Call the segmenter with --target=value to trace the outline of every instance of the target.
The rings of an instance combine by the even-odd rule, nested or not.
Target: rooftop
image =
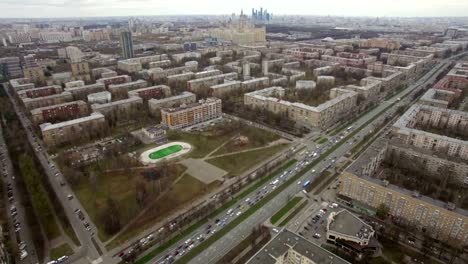
[[[103,119],[104,121],[104,117],[105,116],[100,113],[93,112],[91,115],[71,120],[54,124],[49,123],[45,123],[40,125],[41,131],[43,132],[51,130],[58,129],[76,124],[77,124],[90,121],[99,119]]]
[[[328,264],[346,264],[350,263],[323,248],[288,230],[284,230],[279,233],[267,244],[250,259],[247,264],[276,264],[276,259],[284,255],[290,248],[313,261],[313,263]]]
[[[364,222],[356,216],[347,210],[344,209],[336,213],[331,214],[328,220],[328,229],[331,231],[349,236],[354,236],[360,239],[370,239],[373,231],[372,227]]]

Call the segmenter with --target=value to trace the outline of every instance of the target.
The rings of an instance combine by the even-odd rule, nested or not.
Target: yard
[[[106,172],[94,172],[95,180],[91,177],[87,178],[82,178],[79,185],[74,188],[74,192],[88,213],[99,228],[99,235],[105,242],[111,235],[104,232],[101,222],[98,218],[99,213],[105,206],[108,198],[114,199],[117,203],[121,212],[123,212],[121,216],[122,227],[143,209],[137,202],[136,195],[136,188],[137,184],[144,184],[148,196],[147,201],[153,199],[158,196],[160,192],[159,187],[159,181],[148,181],[141,173],[144,171],[140,168],[135,170],[113,170]],[[185,171],[185,167],[181,165],[176,165],[169,171],[168,176],[161,180],[161,185],[165,186],[170,184]],[[93,171],[94,167],[90,166],[89,170]]]
[[[201,195],[208,193],[215,187],[216,187],[218,183],[214,183],[208,186],[187,174],[184,174],[177,183],[174,184],[168,192],[163,195],[156,201],[151,204],[150,201],[150,208],[142,215],[135,219],[135,220],[127,230],[119,235],[109,244],[108,248],[112,248],[137,235],[144,230],[151,227],[156,223],[165,219],[170,214],[178,210]]]
[[[189,156],[193,158],[202,158],[219,147],[222,147],[211,155],[218,155],[240,151],[265,146],[269,143],[280,139],[280,137],[270,132],[257,128],[240,124],[234,122],[234,124],[226,125],[226,129],[222,129],[219,127],[212,127],[202,132],[194,132],[170,131],[167,138],[171,141],[180,141],[188,143],[192,145],[193,149]],[[247,142],[237,142],[233,139],[238,136],[243,136],[247,137]],[[225,142],[226,144],[222,146]]]
[[[206,160],[210,163],[228,172],[231,177],[239,176],[247,170],[259,164],[280,151],[286,148],[290,144],[282,144],[258,150],[254,150],[236,154],[228,155],[220,157]]]

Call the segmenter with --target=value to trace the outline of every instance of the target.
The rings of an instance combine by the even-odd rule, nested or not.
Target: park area
[[[129,154],[120,154],[116,157],[104,158],[81,168],[79,180],[71,185],[77,197],[99,229],[98,235],[105,243],[108,248],[112,248],[139,234],[144,230],[176,214],[187,206],[198,202],[221,188],[226,188],[223,184],[230,177],[239,176],[288,147],[289,142],[272,133],[256,128],[233,122],[218,126],[212,126],[200,132],[168,131],[168,144],[160,146],[147,145]],[[143,154],[149,158],[161,159],[163,161],[146,165],[139,158]],[[78,169],[65,169],[64,174],[76,174]],[[177,155],[177,159],[166,159],[172,155]],[[184,152],[187,145],[191,148]]]

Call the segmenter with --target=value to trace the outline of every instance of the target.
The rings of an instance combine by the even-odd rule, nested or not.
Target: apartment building
[[[17,79],[12,79],[9,81],[10,85],[14,91],[18,92],[18,91],[30,89],[35,88],[35,84],[31,82],[28,78],[21,78]]]
[[[151,99],[158,99],[168,97],[171,95],[171,90],[169,86],[163,85],[155,85],[157,86],[153,86],[134,90],[128,92],[128,97],[137,96],[141,98],[145,101],[147,101]]]
[[[44,123],[40,125],[43,141],[47,146],[54,146],[73,141],[78,139],[82,139],[89,135],[89,136],[100,135],[106,127],[106,121],[104,116],[100,113],[91,113],[91,115],[59,123],[54,124],[48,123]]]
[[[70,92],[75,100],[87,100],[87,96],[90,94],[99,92],[106,91],[105,85],[102,83],[96,83],[94,84],[86,85],[77,87],[69,88],[65,88],[65,91]]]
[[[110,103],[112,99],[112,95],[110,92],[106,91],[101,91],[103,92],[92,93],[87,95],[87,100],[89,104],[103,104]]]
[[[74,101],[70,102],[61,104],[38,108],[31,110],[31,119],[34,124],[37,125],[47,122],[49,123],[53,123],[60,120],[61,121],[67,120],[74,119],[87,115],[89,111],[86,102],[82,101]]]
[[[196,95],[192,93],[188,92],[184,92],[179,95],[174,96],[161,99],[149,99],[148,104],[149,110],[152,115],[159,115],[161,109],[164,108],[173,108],[178,107],[183,104],[184,104],[188,105],[196,102]]]
[[[239,81],[229,81],[224,83],[216,85],[210,87],[209,92],[210,96],[212,96],[220,98],[233,91],[239,90],[241,88],[241,84],[243,84]]]
[[[52,86],[47,86],[36,88],[35,88],[24,90],[17,91],[17,93],[18,97],[23,98],[35,98],[48,96],[61,93],[63,90],[61,86],[54,85]]]
[[[94,112],[98,112],[103,114],[107,117],[115,119],[123,119],[128,118],[128,116],[137,112],[141,110],[143,103],[142,98],[135,96],[125,99],[121,100],[102,104],[93,104],[91,107]]]
[[[330,100],[315,107],[296,102],[296,103],[283,100],[276,98],[284,95],[284,89],[281,87],[272,87],[244,94],[244,104],[251,107],[259,107],[275,113],[281,113],[285,114],[293,120],[307,126],[315,127],[325,129],[353,112],[356,106],[358,93],[352,91],[339,88],[334,88],[330,90]],[[278,97],[271,97],[274,95]]]
[[[92,75],[95,79],[102,78],[106,78],[113,77],[117,76],[117,72],[116,72],[113,70],[107,68],[101,67],[99,68],[93,68],[92,71]]]
[[[206,77],[198,79],[191,80],[187,82],[187,90],[195,93],[200,92],[204,89],[209,89],[211,86],[219,84],[225,81],[226,80],[237,80],[239,74],[233,72],[229,73]]]
[[[182,73],[191,71],[192,72],[196,72],[198,69],[198,62],[194,61],[187,61],[184,66],[177,67],[173,68],[161,69],[163,68],[151,68],[147,70],[147,72],[151,79],[155,81],[158,81],[162,79],[166,78],[171,75],[181,74]]]
[[[71,69],[73,77],[75,77],[75,79],[80,79],[86,81],[90,81],[91,79],[89,64],[88,62],[73,62],[75,63],[71,63]]]
[[[148,86],[148,83],[144,80],[137,80],[137,81],[121,83],[122,84],[112,84],[108,85],[108,89],[110,93],[111,92],[113,96],[122,95],[126,95],[129,91],[144,88]]]
[[[85,85],[84,81],[80,80],[76,80],[78,81],[73,81],[65,83],[65,88],[72,88],[81,87],[85,86]]]
[[[23,70],[23,74],[25,78],[27,78],[33,82],[36,83],[40,84],[45,83],[46,79],[44,71],[42,67],[38,66],[36,67],[24,68]]]
[[[443,241],[451,241],[455,243],[459,242],[464,244],[468,244],[468,211],[458,208],[454,208],[450,205],[434,199],[424,196],[417,195],[413,192],[388,183],[379,179],[363,176],[358,176],[349,172],[343,172],[340,176],[341,184],[338,191],[339,194],[347,198],[364,204],[373,208],[377,208],[382,204],[386,205],[390,210],[389,212],[393,217],[414,225],[419,229],[429,230],[428,234],[437,239]]]
[[[385,38],[373,38],[369,39],[363,39],[359,41],[359,47],[362,48],[375,48],[391,50],[398,50],[401,46],[400,42],[399,41]]]
[[[420,104],[427,105],[440,108],[448,108],[451,103],[458,97],[456,92],[451,91],[447,90],[435,89],[430,89],[420,98],[419,102]]]
[[[129,82],[131,82],[131,77],[127,75],[118,75],[120,76],[115,76],[111,77],[103,78],[96,80],[96,83],[101,83],[105,85],[107,87],[110,85],[114,85],[121,84]]]
[[[268,77],[259,77],[261,78],[256,78],[244,81],[241,84],[241,88],[245,91],[259,90],[262,89],[266,88],[270,85],[270,81]]]
[[[468,130],[468,113],[466,112],[434,107],[426,105],[415,104],[396,121],[392,128],[392,134],[396,137],[400,139],[406,144],[420,148],[432,150],[456,158],[460,158],[465,161],[468,160],[468,141],[451,137],[445,136],[443,131],[457,131],[465,135]],[[438,131],[439,135],[431,132],[430,131]],[[427,131],[421,129],[418,127],[424,127]]]
[[[1,74],[6,76],[10,78],[14,78],[22,76],[23,74],[20,63],[20,58],[18,57],[2,57],[4,58],[0,58],[0,69],[2,70]]]
[[[221,100],[216,98],[208,98],[205,100],[201,100],[197,103],[195,103],[188,105],[183,105],[177,108],[165,108],[161,110],[162,124],[166,125],[170,129],[179,129],[205,122],[214,119],[221,117],[222,113],[221,106]]]
[[[339,52],[335,55],[337,56],[325,55],[321,56],[321,59],[325,61],[334,62],[344,66],[359,67],[367,67],[367,65],[373,63],[377,61],[377,59],[375,56],[371,56],[363,53],[353,53],[343,52]]]
[[[68,102],[73,101],[73,97],[71,93],[66,91],[64,92],[41,97],[29,98],[22,98],[22,101],[24,105],[27,110],[31,110],[37,108],[64,103]]]

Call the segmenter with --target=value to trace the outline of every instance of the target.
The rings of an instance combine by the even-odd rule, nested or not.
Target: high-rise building
[[[122,51],[122,57],[126,59],[135,57],[134,56],[133,45],[132,35],[131,32],[127,31],[125,31],[121,33],[120,38],[120,44]]]
[[[3,57],[5,58],[0,58],[0,63],[2,70],[2,74],[7,76],[10,77],[16,77],[23,76],[23,73],[20,64],[20,58],[18,57]]]

